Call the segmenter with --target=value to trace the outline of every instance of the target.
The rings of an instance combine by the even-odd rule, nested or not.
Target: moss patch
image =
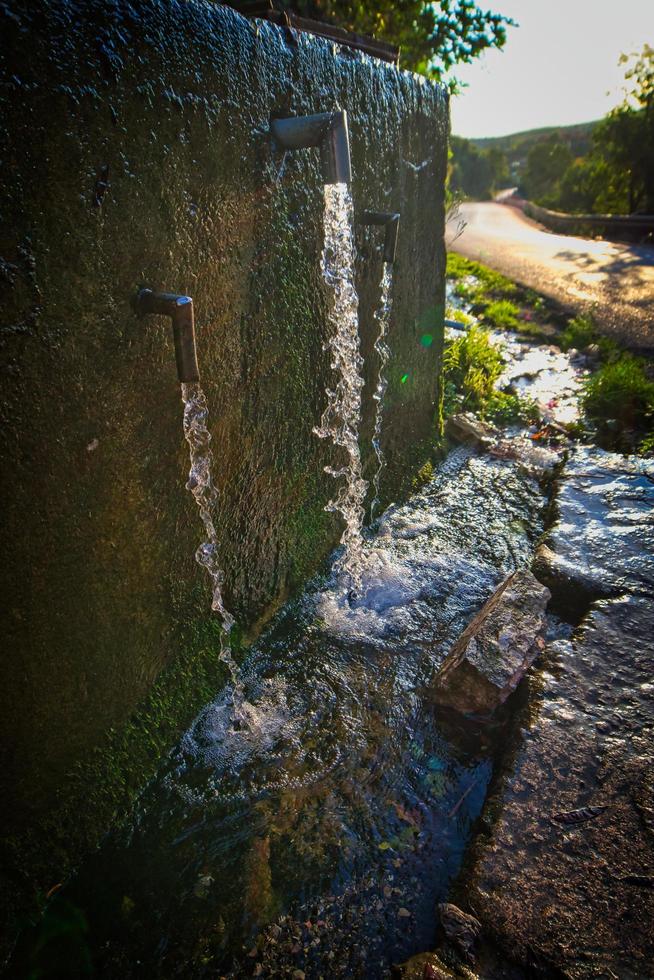
[[[146,699],[121,730],[110,730],[90,754],[61,780],[58,806],[33,823],[25,835],[4,842],[7,856],[17,871],[16,886],[9,898],[11,907],[3,910],[10,924],[17,917],[20,922],[34,922],[44,909],[48,892],[71,873],[75,856],[85,853],[96,844],[99,836],[107,827],[118,825],[128,814],[140,790],[153,777],[170,747],[204,704],[215,697],[227,679],[226,669],[219,658],[221,630],[217,619],[208,617],[187,624],[179,630],[180,653],[175,662],[161,673]],[[240,638],[236,633],[231,642],[234,655],[240,657]]]

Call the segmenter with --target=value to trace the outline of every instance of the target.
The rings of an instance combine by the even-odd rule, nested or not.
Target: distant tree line
[[[451,137],[450,190],[463,196],[485,200],[503,187],[516,185],[523,196],[546,208],[574,213],[654,214],[654,49],[646,44],[641,54],[620,59],[629,66],[625,76],[632,88],[623,102],[592,128],[589,140],[582,127],[528,134],[495,141],[487,148],[472,141]]]
[[[545,207],[579,213],[654,213],[654,49],[646,45],[624,76],[632,85],[632,90],[623,102],[596,125],[592,135],[592,145],[587,155],[574,158],[566,145],[553,137],[530,151],[522,184],[525,195]],[[630,60],[623,55],[623,62]]]
[[[452,136],[450,140],[449,175],[449,191],[453,196],[466,197],[478,200],[489,200],[498,190],[511,186],[512,182],[507,154],[495,146],[481,150],[470,140]]]

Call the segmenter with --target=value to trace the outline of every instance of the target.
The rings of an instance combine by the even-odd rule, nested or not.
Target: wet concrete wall
[[[356,207],[401,211],[384,442],[389,461],[383,488],[385,501],[406,492],[434,437],[443,307],[443,202],[447,109],[443,91],[395,68],[313,38],[245,20],[228,8],[195,0],[130,4],[122,0],[27,3],[12,0],[0,6],[2,188],[0,195],[2,430],[3,672],[0,684],[3,797],[9,817],[7,861],[13,889],[26,868],[39,889],[110,821],[184,723],[220,682],[207,585],[193,559],[201,528],[184,484],[188,466],[169,320],[136,321],[129,302],[139,285],[191,294],[195,303],[200,364],[211,415],[216,482],[221,492],[219,529],[228,603],[249,630],[318,568],[340,536],[339,522],[322,508],[335,487],[322,470],[334,452],[312,434],[329,380],[327,295],[321,279],[322,191],[316,151],[289,155],[282,170],[265,137],[270,115],[346,108],[350,117]],[[373,315],[381,270],[381,231],[357,228],[361,334],[367,365],[362,443],[369,477],[376,370]],[[48,855],[39,863],[46,831]]]

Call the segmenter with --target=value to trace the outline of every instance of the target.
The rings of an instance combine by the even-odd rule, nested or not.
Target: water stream
[[[498,390],[509,391],[532,400],[536,403],[543,423],[553,422],[563,425],[575,422],[579,419],[579,401],[584,379],[589,371],[589,362],[586,356],[576,351],[563,352],[555,343],[541,343],[510,330],[488,329],[490,339],[501,351],[505,367],[495,386]],[[453,338],[465,331],[478,320],[471,313],[469,302],[457,294],[456,283],[447,283],[446,302],[450,314],[455,311],[464,316],[456,328],[447,327],[446,338]],[[473,285],[479,282],[471,275],[466,281]]]
[[[392,264],[385,262],[380,287],[380,300],[375,316],[378,323],[379,329],[374,348],[379,358],[379,369],[376,387],[373,397],[376,403],[375,421],[372,442],[377,461],[377,467],[373,480],[374,495],[370,508],[370,517],[372,522],[376,510],[379,505],[380,482],[385,463],[385,459],[381,445],[381,438],[383,418],[383,402],[388,384],[385,372],[390,352],[389,348],[386,342],[392,306],[391,288],[392,284]]]
[[[354,600],[336,563],[284,608],[250,652],[240,671],[252,723],[233,731],[229,691],[204,708],[141,797],[126,827],[110,836],[51,905],[52,910],[80,909],[90,925],[87,941],[98,978],[289,976],[387,978],[393,963],[431,945],[434,937],[434,903],[445,898],[459,867],[474,822],[482,806],[501,732],[462,730],[431,707],[427,693],[430,680],[455,638],[508,570],[527,564],[542,529],[543,496],[537,482],[509,460],[477,456],[465,447],[452,453],[430,484],[403,505],[387,509],[374,532],[361,540],[359,560],[360,588]]]
[[[343,465],[326,467],[326,472],[336,478],[345,477],[345,482],[325,509],[340,513],[346,524],[341,538],[344,553],[337,559],[335,570],[347,578],[351,590],[357,592],[361,576],[362,529],[364,518],[364,502],[368,485],[363,479],[358,439],[361,416],[361,406],[363,358],[360,351],[358,325],[358,300],[354,278],[353,209],[348,184],[325,184],[324,193],[324,243],[321,266],[325,281],[330,289],[332,298],[330,321],[332,331],[328,346],[331,356],[331,366],[337,375],[335,387],[326,389],[327,405],[314,432],[321,438],[330,439],[334,445],[344,451]]]
[[[184,435],[189,447],[190,469],[186,487],[194,497],[206,535],[206,540],[199,545],[195,553],[196,562],[206,570],[211,580],[212,590],[211,609],[221,617],[225,635],[229,634],[235,623],[234,618],[225,607],[222,592],[224,577],[219,561],[217,534],[213,516],[218,500],[218,493],[212,479],[212,465],[213,455],[210,447],[211,437],[207,426],[208,409],[205,395],[200,383],[182,383],[182,399],[184,404],[183,425]],[[231,654],[228,638],[221,632],[219,657],[228,668],[232,683],[233,712],[236,720],[242,717],[243,689],[238,667]]]

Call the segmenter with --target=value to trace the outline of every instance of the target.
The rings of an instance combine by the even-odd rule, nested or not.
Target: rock
[[[528,438],[521,436],[517,436],[509,439],[498,439],[489,448],[490,455],[496,458],[515,461],[526,474],[540,481],[551,478],[562,459],[561,453],[549,447],[536,444]]]
[[[455,905],[448,903],[440,903],[438,909],[441,923],[448,939],[458,950],[468,962],[474,962],[474,950],[482,930],[481,923],[473,916],[464,912]]]
[[[449,417],[446,424],[446,436],[456,442],[472,443],[480,448],[485,448],[491,445],[498,435],[498,430],[484,422],[471,413],[461,413]]]
[[[626,457],[593,448],[581,447],[572,454],[561,474],[556,505],[558,517],[545,542],[538,550],[533,565],[534,574],[550,588],[557,608],[565,614],[582,615],[594,600],[625,594],[654,594],[654,461],[631,457]]]
[[[196,897],[203,900],[207,898],[209,894],[215,878],[208,874],[203,874],[198,877],[193,888],[193,892]]]
[[[456,980],[456,974],[445,965],[436,953],[430,952],[416,955],[396,968],[396,973],[404,980]]]
[[[436,702],[453,708],[461,713],[488,716],[510,695],[544,646],[545,610],[551,593],[527,570],[520,570],[508,576],[469,624],[451,650],[430,688],[429,695]]]

